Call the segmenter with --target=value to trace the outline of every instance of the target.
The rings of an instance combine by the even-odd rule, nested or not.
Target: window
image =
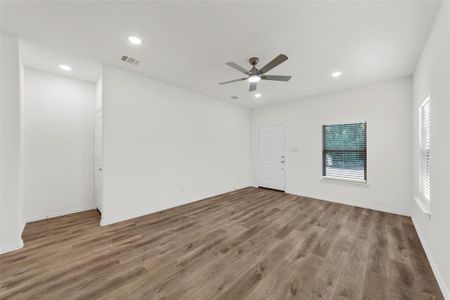
[[[429,201],[430,199],[430,102],[428,97],[420,107],[420,140],[421,160],[420,165],[421,189],[421,193],[424,198]]]
[[[366,182],[367,178],[367,144],[366,135],[367,123],[357,123],[330,125],[323,125],[323,163],[322,173],[323,177],[349,180],[351,181]]]

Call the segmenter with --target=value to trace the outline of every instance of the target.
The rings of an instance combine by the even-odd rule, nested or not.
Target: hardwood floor
[[[0,256],[1,299],[219,299],[443,299],[412,223],[407,217],[296,196],[263,189],[247,188],[150,215],[99,228],[99,215],[95,210],[27,224],[24,234],[25,248]]]

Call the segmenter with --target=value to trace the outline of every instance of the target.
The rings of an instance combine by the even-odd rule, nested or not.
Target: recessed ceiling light
[[[138,45],[142,44],[142,41],[139,37],[135,36],[129,36],[128,38],[129,42],[135,45]]]
[[[260,81],[260,76],[256,75],[253,75],[249,77],[248,80],[250,83],[254,83]]]
[[[67,65],[62,64],[58,66],[61,67],[59,68],[65,71],[70,71],[71,69],[71,67]]]
[[[337,71],[335,72],[334,72],[330,75],[334,78],[337,78],[341,76],[342,74],[342,72],[341,71]]]
[[[256,98],[260,98],[262,95],[259,93],[257,93],[253,96]]]

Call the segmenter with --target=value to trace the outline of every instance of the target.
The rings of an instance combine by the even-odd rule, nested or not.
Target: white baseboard
[[[36,216],[27,218],[26,223],[38,221],[51,218],[57,217],[70,214],[76,213],[89,210],[95,209],[95,207],[94,205],[90,205],[85,207],[79,208],[69,209],[57,212],[51,213],[44,215]]]
[[[15,243],[6,245],[0,246],[0,254],[2,254],[13,251],[23,248],[24,246],[23,240],[21,238],[21,240]]]
[[[126,215],[123,215],[107,219],[103,214],[100,222],[100,226],[105,226],[124,221],[135,218],[154,213],[168,209],[184,205],[209,198],[217,196],[237,190],[248,187],[249,186],[243,186],[241,187],[234,187],[229,190],[217,192],[199,196],[194,198],[183,200],[185,201],[167,207],[153,208],[144,209],[144,210]]]
[[[157,208],[150,208],[142,210],[141,211],[125,215],[123,215],[107,219],[103,214],[101,219],[100,223],[100,226],[105,226],[124,221],[131,219],[137,218],[142,216],[154,213],[168,209],[180,206],[187,204],[205,199],[210,197],[217,196],[215,195],[209,195],[211,196],[202,197],[202,198],[185,201],[182,202],[172,206]],[[218,195],[222,193],[217,194]]]
[[[392,208],[375,206],[375,205],[360,204],[356,204],[351,202],[337,200],[331,199],[322,199],[316,196],[312,195],[300,194],[290,191],[286,191],[286,193],[292,194],[296,195],[315,199],[325,201],[343,204],[346,205],[364,208],[383,212],[406,216],[410,217],[411,215],[411,211],[409,210],[404,210]]]
[[[419,237],[419,239],[425,252],[434,274],[445,299],[450,300],[450,293],[449,289],[446,285],[444,280],[432,255],[429,247],[424,237],[422,232],[415,219],[413,215],[411,218],[417,233]]]

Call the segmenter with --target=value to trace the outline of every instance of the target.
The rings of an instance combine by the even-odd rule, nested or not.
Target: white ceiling
[[[73,77],[79,79],[97,82],[101,75],[101,65],[97,63],[86,61],[75,56],[53,51],[51,49],[45,48],[29,42],[21,40],[20,47],[22,63],[26,66],[52,73]],[[70,65],[72,69],[68,72],[60,69],[59,65]]]
[[[439,3],[434,1],[390,1],[258,2],[254,1],[194,2],[96,2],[18,1],[14,2],[2,2],[1,30],[25,40],[60,53],[94,62],[116,66],[187,89],[217,98],[252,107],[363,85],[374,82],[411,75],[426,38]],[[257,89],[263,96],[257,100],[248,91],[247,81],[221,86],[218,82],[239,78],[242,74],[224,64],[231,60],[249,69],[248,57],[255,56],[260,58],[259,68],[280,53],[286,54],[290,59],[267,74],[293,75],[291,82],[261,82]],[[138,66],[127,65],[119,60],[124,53],[142,61]],[[144,40],[140,47],[130,45],[127,40],[128,35],[138,35]],[[330,73],[336,70],[343,71],[343,76],[338,79],[331,78]],[[60,62],[48,58],[45,63],[56,65]],[[75,62],[66,62],[76,69],[80,68]],[[239,100],[230,100],[233,95],[239,96]]]

